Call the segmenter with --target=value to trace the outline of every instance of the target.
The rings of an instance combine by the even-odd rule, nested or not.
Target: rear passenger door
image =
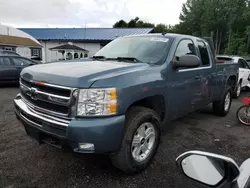
[[[4,83],[6,82],[10,82],[15,81],[15,68],[11,61],[9,57],[0,57],[0,81]]]
[[[213,65],[214,61],[212,56],[212,52],[210,47],[209,47],[208,43],[203,40],[198,40],[196,41],[198,48],[199,56],[201,60],[201,65],[197,70],[197,77],[199,77],[200,83],[200,84],[196,92],[197,106],[198,108],[202,108],[206,106],[208,104],[212,102],[213,93],[215,88],[216,83],[214,83],[215,78],[216,74],[216,70],[215,70]]]

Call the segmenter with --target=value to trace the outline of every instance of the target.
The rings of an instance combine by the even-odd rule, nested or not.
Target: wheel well
[[[131,105],[130,105],[129,109],[130,108],[134,106],[142,106],[153,110],[158,114],[161,119],[161,122],[164,118],[165,112],[165,101],[163,96],[161,95],[154,95],[156,96],[147,97],[135,102]]]
[[[228,78],[227,85],[231,87],[232,91],[234,91],[237,85],[236,76],[231,76]]]

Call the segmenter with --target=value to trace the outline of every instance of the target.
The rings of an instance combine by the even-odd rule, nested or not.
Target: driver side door
[[[173,69],[171,65],[172,71],[169,71],[168,79],[169,83],[168,91],[169,97],[169,105],[170,109],[169,114],[171,120],[175,119],[195,110],[197,107],[199,100],[198,95],[196,94],[200,87],[201,79],[198,73],[197,68]],[[194,55],[198,56],[197,50],[194,43],[192,39],[187,38],[181,40],[178,44],[174,54],[173,61],[178,61],[180,56],[187,55]]]

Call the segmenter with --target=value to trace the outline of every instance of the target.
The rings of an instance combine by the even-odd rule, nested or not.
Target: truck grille
[[[31,104],[32,108],[34,108],[34,110],[38,111],[52,115],[69,117],[71,113],[71,107],[72,103],[71,99],[72,93],[74,90],[71,88],[64,87],[45,83],[33,81],[28,81],[21,78],[20,81],[20,86],[22,98],[26,101]]]

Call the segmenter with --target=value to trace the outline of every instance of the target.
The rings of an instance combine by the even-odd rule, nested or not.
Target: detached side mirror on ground
[[[234,160],[230,158],[224,156],[206,152],[196,151],[190,151],[181,155],[176,159],[177,165],[186,176],[191,179],[205,185],[209,187],[228,188],[226,187],[241,188],[245,188],[249,187],[250,183],[250,159],[245,161],[240,168],[238,166]]]
[[[182,56],[181,56],[177,59],[179,59],[178,61],[176,60],[173,61],[173,67],[174,69],[181,68],[195,68],[200,66],[201,62],[200,58],[194,55],[184,55]]]

